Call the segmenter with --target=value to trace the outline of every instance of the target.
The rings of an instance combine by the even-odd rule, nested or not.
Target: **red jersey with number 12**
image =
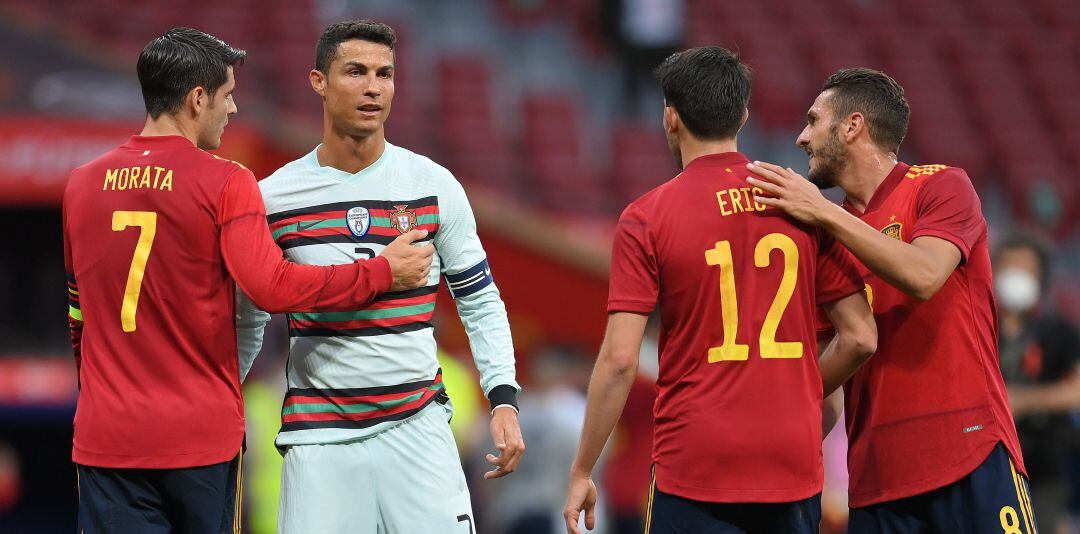
[[[814,307],[861,291],[863,284],[847,251],[814,229],[792,222],[778,211],[753,202],[753,192],[747,182],[746,158],[737,152],[697,157],[681,174],[632,203],[622,214],[614,239],[608,311],[648,314],[660,308],[661,330],[653,457],[657,489],[689,499],[714,502],[785,502],[806,499],[822,490],[821,418],[822,384],[816,357]]]

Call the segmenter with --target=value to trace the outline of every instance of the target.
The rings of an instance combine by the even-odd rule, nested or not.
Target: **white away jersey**
[[[413,228],[427,229],[436,248],[429,285],[415,290],[385,293],[364,309],[326,313],[293,313],[288,315],[291,349],[287,368],[288,390],[282,409],[282,427],[277,442],[279,446],[346,441],[373,434],[413,415],[430,402],[445,397],[431,324],[440,277],[444,276],[466,328],[485,394],[498,385],[518,386],[515,380],[514,355],[506,313],[476,232],[475,220],[463,189],[450,172],[425,157],[387,143],[383,155],[374,163],[355,175],[319,164],[316,150],[288,164],[261,182],[271,232],[288,260],[303,264],[332,265],[376,256],[396,237]],[[247,316],[259,313],[248,305]]]

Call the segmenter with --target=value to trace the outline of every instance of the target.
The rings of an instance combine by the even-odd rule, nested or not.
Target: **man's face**
[[[807,124],[796,140],[796,144],[805,150],[810,157],[807,178],[821,189],[827,189],[837,185],[836,181],[851,159],[850,153],[840,137],[840,129],[839,118],[835,116],[829,101],[830,91],[824,91],[817,97],[807,114]]]
[[[211,97],[203,115],[199,121],[201,125],[198,140],[198,147],[205,150],[212,150],[218,148],[230,115],[234,114],[238,111],[233,98],[235,82],[233,69],[230,65],[227,69],[227,80]]]
[[[389,46],[362,40],[351,40],[340,44],[327,72],[323,89],[324,105],[336,129],[352,136],[367,137],[381,130],[389,114],[395,89],[394,80],[394,55]]]

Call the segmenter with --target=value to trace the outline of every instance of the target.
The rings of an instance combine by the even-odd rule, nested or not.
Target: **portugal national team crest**
[[[410,210],[406,211],[407,205],[395,205],[394,207],[397,211],[391,212],[390,216],[392,225],[403,234],[413,229],[417,226],[417,216],[415,210]]]
[[[346,223],[351,233],[356,237],[363,237],[370,230],[370,214],[368,209],[363,207],[353,207],[346,212]]]
[[[902,241],[901,232],[902,228],[902,224],[898,222],[893,222],[895,223],[890,224],[882,229],[881,232],[886,235],[895,239]]]

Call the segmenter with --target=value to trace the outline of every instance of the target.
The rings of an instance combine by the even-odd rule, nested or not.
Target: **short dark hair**
[[[656,69],[655,74],[661,86],[666,105],[674,108],[690,133],[700,139],[723,139],[735,137],[740,127],[749,102],[751,79],[749,67],[741,62],[738,54],[722,47],[711,46],[688,49],[671,55]]]
[[[386,45],[393,51],[397,40],[396,32],[389,26],[381,22],[365,19],[338,22],[327,27],[318,40],[316,51],[316,69],[326,74],[336,54],[340,44],[351,40],[361,40]]]
[[[859,111],[865,116],[871,140],[881,148],[897,154],[901,144],[907,133],[910,114],[910,107],[903,88],[897,81],[884,73],[873,69],[857,67],[842,69],[830,76],[823,85],[822,92],[833,89],[830,103],[838,120]]]
[[[155,119],[164,113],[174,114],[179,110],[185,96],[193,89],[202,86],[211,96],[228,81],[227,67],[242,64],[247,55],[245,51],[231,46],[216,37],[192,28],[181,27],[171,29],[162,36],[149,42],[138,57],[137,72],[147,113]]]

